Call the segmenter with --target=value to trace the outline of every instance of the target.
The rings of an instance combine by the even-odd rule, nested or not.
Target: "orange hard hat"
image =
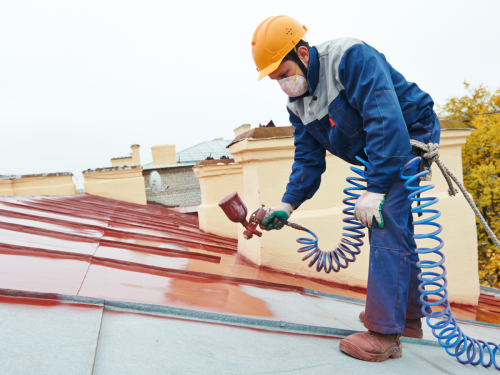
[[[299,42],[307,32],[307,28],[296,20],[290,17],[281,15],[270,17],[266,19],[258,26],[253,35],[252,42],[252,55],[258,71],[258,80],[260,80],[276,70],[283,59]]]

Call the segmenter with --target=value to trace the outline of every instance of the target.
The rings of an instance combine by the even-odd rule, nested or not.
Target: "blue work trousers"
[[[384,222],[384,228],[380,229],[376,224],[370,232],[370,253],[369,272],[367,292],[365,327],[372,331],[384,334],[398,334],[403,333],[406,319],[418,319],[424,316],[421,310],[422,305],[418,288],[420,282],[417,276],[421,271],[417,264],[419,258],[415,251],[414,229],[411,208],[411,202],[408,198],[410,191],[404,188],[405,181],[398,176],[393,181],[386,195],[382,211]],[[419,164],[405,171],[406,176],[418,174],[419,170]],[[411,153],[404,161],[403,165],[415,157],[417,157]],[[411,186],[419,186],[418,178]]]

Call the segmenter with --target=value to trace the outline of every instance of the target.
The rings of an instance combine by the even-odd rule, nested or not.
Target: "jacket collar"
[[[313,94],[317,87],[319,79],[319,60],[317,51],[315,47],[309,47],[309,51],[310,57],[308,68],[307,79],[309,90],[301,96],[297,97],[289,97],[290,104],[298,100]]]

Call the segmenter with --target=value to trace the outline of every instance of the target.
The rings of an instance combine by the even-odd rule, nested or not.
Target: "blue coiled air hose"
[[[347,177],[347,182],[355,186],[346,188],[342,191],[349,196],[343,199],[343,203],[348,206],[341,211],[348,216],[342,220],[350,226],[344,226],[343,229],[352,233],[343,233],[344,238],[341,239],[341,243],[332,251],[323,251],[318,248],[318,237],[310,230],[303,228],[301,229],[312,235],[315,239],[303,238],[298,238],[297,242],[306,246],[300,248],[297,252],[310,252],[302,260],[304,261],[312,257],[308,265],[311,268],[316,262],[316,268],[317,272],[321,272],[322,268],[327,274],[332,271],[337,272],[342,268],[347,268],[350,262],[354,262],[357,256],[361,252],[360,247],[365,243],[361,240],[365,235],[361,230],[366,227],[354,219],[354,209],[355,203],[359,196],[355,191],[366,190],[366,187],[359,182],[367,182],[368,171],[354,167],[349,168],[361,177]],[[356,159],[364,165],[368,169],[370,164],[356,155]]]
[[[407,197],[413,202],[421,202],[418,206],[412,208],[412,213],[433,215],[414,222],[414,225],[428,225],[437,228],[431,233],[414,235],[414,239],[431,239],[437,241],[438,245],[433,248],[416,248],[416,254],[435,254],[439,256],[439,261],[421,260],[416,265],[423,270],[418,276],[420,281],[419,290],[421,294],[420,299],[423,304],[422,311],[425,315],[428,326],[432,329],[433,335],[437,338],[439,343],[449,355],[454,357],[462,364],[482,365],[487,368],[493,365],[499,371],[500,367],[496,362],[495,357],[500,348],[498,344],[475,339],[465,334],[453,316],[448,298],[445,262],[445,256],[441,251],[444,245],[443,240],[438,236],[442,231],[442,226],[434,221],[442,215],[438,209],[428,209],[440,200],[435,197],[419,197],[420,194],[436,187],[431,184],[423,186],[409,186],[412,182],[429,173],[425,171],[412,176],[403,176],[406,170],[420,162],[421,157],[415,157],[400,170],[400,177],[406,181],[404,187],[412,193]],[[438,297],[437,301],[430,301],[428,297]],[[490,357],[486,363],[485,348]],[[431,323],[431,318],[440,319],[435,323]],[[438,311],[432,311],[431,307],[443,309]],[[431,271],[434,267],[438,270]]]
[[[421,157],[416,157],[400,169],[400,178],[406,180],[404,187],[411,192],[408,198],[413,202],[421,203],[417,206],[412,208],[412,213],[433,215],[414,222],[414,225],[429,225],[437,228],[433,233],[415,235],[414,239],[433,239],[439,243],[435,248],[416,248],[416,254],[435,254],[439,256],[439,261],[425,260],[420,260],[417,264],[422,270],[418,277],[421,282],[419,286],[420,298],[423,304],[422,310],[426,317],[427,323],[440,344],[450,356],[454,357],[462,364],[482,365],[487,368],[493,365],[496,369],[500,370],[495,358],[497,351],[500,355],[500,346],[492,342],[486,342],[472,338],[464,333],[453,316],[448,298],[445,262],[445,255],[440,251],[444,245],[443,240],[438,236],[442,231],[442,226],[434,221],[441,216],[440,210],[428,208],[438,202],[439,198],[427,197],[422,197],[418,195],[434,188],[433,184],[422,186],[409,186],[413,182],[430,172],[424,171],[412,176],[404,176],[405,171],[420,162]],[[366,227],[354,219],[354,210],[355,202],[361,195],[354,192],[367,189],[359,182],[367,182],[368,171],[351,166],[351,170],[362,177],[348,177],[346,181],[355,186],[343,190],[347,196],[342,202],[348,206],[342,212],[349,216],[343,219],[343,223],[349,223],[343,229],[352,233],[344,233],[340,243],[334,250],[326,252],[319,249],[318,244],[318,237],[311,231],[306,228],[299,227],[312,235],[315,239],[303,238],[298,238],[297,242],[306,245],[297,252],[310,252],[302,260],[312,258],[308,266],[312,267],[315,263],[318,273],[323,269],[326,273],[337,272],[342,268],[347,268],[350,262],[354,262],[363,244],[362,238],[366,235],[360,230]],[[369,163],[360,158],[356,157],[368,170]],[[441,311],[432,311],[432,307],[437,308],[442,307]],[[429,297],[438,297],[437,301],[429,300]],[[431,323],[431,318],[439,319],[436,323]],[[438,271],[430,271],[436,267]]]

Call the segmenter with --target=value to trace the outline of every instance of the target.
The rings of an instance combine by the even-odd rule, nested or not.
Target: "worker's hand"
[[[283,202],[278,206],[272,207],[264,219],[261,225],[265,226],[265,230],[269,231],[273,229],[277,229],[278,230],[282,228],[283,224],[280,220],[288,220],[288,219],[293,211],[293,206],[287,203]]]
[[[368,190],[358,198],[355,207],[355,213],[354,218],[359,221],[367,227],[372,229],[374,224],[374,220],[376,220],[380,229],[384,227],[384,223],[382,215],[382,207],[385,201],[385,194],[368,192]]]

